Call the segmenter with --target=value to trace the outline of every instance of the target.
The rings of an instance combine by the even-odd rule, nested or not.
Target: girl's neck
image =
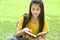
[[[32,15],[31,22],[37,23],[35,22],[38,22],[38,17],[33,17]]]
[[[38,20],[38,17],[31,16],[33,17],[30,19],[37,20]]]

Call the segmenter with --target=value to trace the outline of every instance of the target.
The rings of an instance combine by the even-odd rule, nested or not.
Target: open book
[[[41,35],[43,35],[47,33],[45,32],[41,32],[36,35],[35,35],[31,33],[26,31],[25,33],[35,38]]]

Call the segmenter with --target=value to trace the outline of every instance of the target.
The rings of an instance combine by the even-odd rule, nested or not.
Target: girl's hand
[[[41,38],[41,40],[46,40],[45,35],[42,35]]]
[[[32,30],[28,28],[25,28],[21,31],[23,31],[26,32],[24,31],[32,32]]]

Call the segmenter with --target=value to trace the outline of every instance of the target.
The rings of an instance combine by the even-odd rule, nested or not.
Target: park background
[[[0,40],[6,40],[6,37],[11,36],[13,36],[16,30],[16,23],[24,13],[28,13],[29,11],[29,5],[31,0],[0,0]],[[47,19],[49,26],[50,31],[49,32],[46,36],[46,39],[49,40],[60,40],[60,13],[59,15],[60,11],[60,0],[43,0],[44,4],[45,15],[45,19]]]

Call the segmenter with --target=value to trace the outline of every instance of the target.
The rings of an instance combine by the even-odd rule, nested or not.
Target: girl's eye
[[[39,11],[39,9],[35,9],[38,11]]]
[[[34,11],[36,9],[31,9]]]

